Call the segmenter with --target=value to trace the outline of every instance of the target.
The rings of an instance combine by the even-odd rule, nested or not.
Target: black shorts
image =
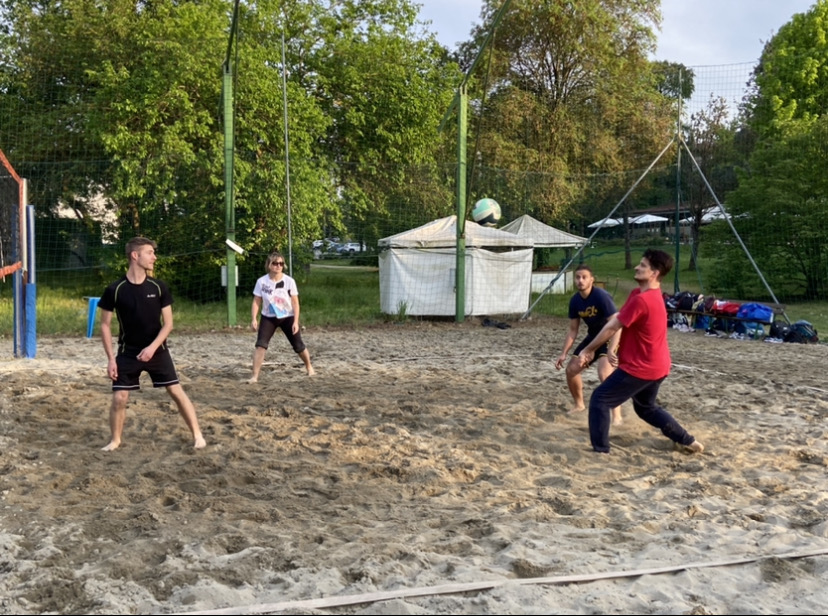
[[[277,328],[281,329],[296,353],[301,353],[306,347],[302,339],[300,331],[294,334],[292,330],[294,320],[294,316],[281,318],[262,316],[259,325],[257,339],[255,346],[267,349],[270,341]]]
[[[600,358],[604,356],[608,355],[608,345],[609,344],[605,343],[599,347],[594,354],[593,359],[589,364],[590,367],[593,364]],[[575,356],[579,355],[582,350],[592,342],[593,338],[587,337],[578,345],[573,354]]]
[[[131,355],[125,354],[116,355],[116,362],[118,370],[118,378],[112,384],[112,391],[125,390],[135,390],[140,389],[139,378],[143,371],[149,372],[154,387],[167,387],[179,383],[175,367],[168,349],[159,347],[150,361],[144,362]]]

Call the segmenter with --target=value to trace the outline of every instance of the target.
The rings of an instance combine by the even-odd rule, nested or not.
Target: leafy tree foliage
[[[726,101],[720,97],[711,97],[704,109],[691,115],[689,124],[685,129],[684,139],[693,160],[688,160],[684,151],[680,154],[685,155],[680,170],[682,205],[687,206],[691,235],[694,246],[698,247],[702,238],[701,230],[705,214],[717,207],[716,200],[724,201],[725,195],[737,186],[736,170],[741,161],[738,155],[739,151],[735,146],[736,128]],[[690,258],[689,269],[693,270],[696,266],[696,253]]]
[[[478,78],[480,111],[476,127],[477,156],[484,167],[498,171],[474,180],[473,193],[500,197],[503,202],[532,213],[547,222],[560,224],[578,215],[578,205],[588,202],[590,173],[601,173],[605,179],[618,172],[618,192],[628,179],[620,172],[645,166],[669,140],[671,125],[671,102],[657,90],[651,64],[646,58],[654,43],[652,27],[660,24],[660,12],[656,3],[634,0],[586,0],[578,3],[514,0],[492,40],[493,50],[487,72]],[[471,58],[470,50],[478,48],[500,3],[492,1],[484,3],[483,24],[474,31],[474,39],[461,50],[461,59]]]
[[[381,229],[392,232],[403,229],[412,222],[409,215],[400,216],[402,207],[409,212],[411,204],[420,211],[423,222],[451,212],[451,195],[434,162],[441,138],[437,131],[460,77],[458,69],[432,36],[420,36],[417,31],[417,9],[407,0],[345,0],[327,3],[323,10],[317,9],[311,16],[323,45],[316,44],[309,48],[299,67],[305,89],[314,96],[331,125],[324,138],[324,148],[337,168],[337,192],[341,196],[342,214],[349,226],[363,229],[363,240],[370,244],[379,237]]]
[[[680,63],[661,61],[655,61],[652,66],[656,89],[661,93],[669,98],[676,100],[687,100],[691,98],[695,89],[694,80],[694,71]]]
[[[225,0],[176,1],[96,0],[0,0],[4,29],[0,34],[0,141],[31,182],[31,197],[43,216],[53,216],[69,204],[89,226],[109,225],[108,235],[123,240],[140,233],[158,239],[165,251],[183,253],[165,264],[188,279],[188,268],[214,268],[222,260],[224,232],[224,146],[221,108],[221,68],[226,55],[232,3]],[[308,240],[329,229],[341,228],[343,220],[356,220],[378,235],[376,221],[392,216],[389,195],[435,206],[449,201],[434,159],[439,121],[460,75],[433,38],[417,30],[415,6],[407,0],[304,0],[297,2],[267,0],[240,5],[238,46],[231,53],[235,78],[235,171],[237,239],[254,252],[287,246],[285,115],[282,93],[282,37],[284,33],[287,82],[292,227],[296,241]],[[404,167],[423,169],[413,176]]]
[[[828,239],[828,185],[824,171],[828,158],[828,34],[828,0],[818,0],[808,12],[796,15],[766,44],[753,76],[753,89],[742,110],[746,127],[735,133],[733,143],[739,154],[753,150],[737,188],[727,196],[728,209],[734,216],[732,221],[771,286],[785,296],[824,299],[828,294],[828,256],[824,248]],[[721,222],[704,234],[723,241],[716,255],[721,259],[714,278],[718,286],[737,290],[748,296],[762,292],[745,272],[750,267],[733,242],[726,242],[730,231]]]
[[[828,0],[817,0],[808,12],[794,15],[791,21],[781,27],[778,32],[765,46],[760,61],[753,73],[754,90],[747,103],[746,110],[753,128],[761,135],[772,135],[783,129],[787,122],[797,120],[810,122],[823,115],[828,107]]]
[[[786,297],[828,298],[828,244],[825,236],[828,229],[828,176],[824,173],[828,160],[828,115],[824,115],[812,125],[791,123],[772,140],[762,141],[751,158],[749,174],[742,177],[738,188],[728,195],[728,207],[736,227],[772,288],[780,290]],[[730,288],[742,292],[745,297],[762,292],[752,277],[745,276],[747,265],[739,247],[732,241],[722,241],[733,235],[719,222],[717,252],[720,259],[715,282],[719,288]]]

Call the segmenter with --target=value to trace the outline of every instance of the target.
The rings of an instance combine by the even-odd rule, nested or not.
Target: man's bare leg
[[[304,349],[299,355],[303,362],[305,366],[308,376],[311,376],[315,375],[315,371],[311,363],[310,356],[308,350]]]
[[[574,403],[572,407],[568,412],[569,414],[582,412],[586,409],[583,396],[583,383],[580,375],[583,370],[578,357],[573,357],[567,365],[566,370],[566,377],[569,390],[573,398]]]
[[[195,449],[200,449],[206,447],[206,442],[200,430],[194,406],[180,384],[176,384],[167,387],[167,391],[176,403],[180,414],[193,435]]]
[[[253,354],[252,367],[252,375],[248,382],[249,383],[256,383],[258,380],[260,371],[264,361],[266,349],[262,347],[255,347]]]
[[[614,371],[614,367],[610,364],[609,359],[605,355],[597,360],[597,370],[600,382],[604,382],[612,373]],[[623,421],[621,406],[611,409],[612,421],[612,425],[621,425]]]
[[[111,434],[111,438],[109,444],[102,448],[102,451],[113,451],[120,446],[125,420],[126,408],[129,396],[128,390],[118,390],[113,393],[110,410],[109,421]]]

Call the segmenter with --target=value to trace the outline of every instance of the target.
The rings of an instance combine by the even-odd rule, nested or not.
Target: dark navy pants
[[[611,409],[622,404],[631,398],[636,414],[647,423],[661,430],[663,434],[675,442],[684,445],[689,445],[695,440],[668,412],[658,405],[656,399],[661,384],[666,377],[656,380],[646,380],[634,377],[620,369],[616,369],[592,394],[589,405],[589,428],[592,447],[595,451],[605,453],[610,451],[609,434],[611,419]]]

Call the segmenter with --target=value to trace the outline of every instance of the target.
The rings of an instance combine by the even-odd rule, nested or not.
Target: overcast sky
[[[662,0],[663,27],[658,36],[658,48],[655,58],[681,63],[687,66],[715,65],[757,61],[764,43],[796,13],[806,12],[813,4],[815,0]],[[467,39],[473,23],[479,22],[482,0],[413,0],[422,6],[419,18],[433,22],[428,30],[437,34],[438,40],[453,50],[459,42]]]

